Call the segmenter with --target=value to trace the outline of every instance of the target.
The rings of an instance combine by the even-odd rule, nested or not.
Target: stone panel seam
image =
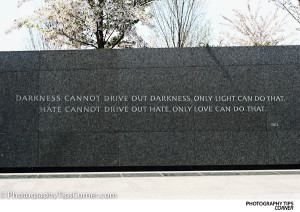
[[[75,68],[73,69],[67,69],[43,70],[22,70],[4,71],[0,71],[0,75],[1,73],[14,72],[55,72],[63,72],[82,71],[88,71],[86,72],[93,70],[112,70],[117,69],[128,70],[137,69],[135,70],[142,69],[174,69],[174,66],[164,66],[156,67],[152,66],[150,67],[147,66],[143,67],[139,67],[119,68],[115,68],[117,67],[109,68],[102,68],[84,69],[80,68],[80,69]],[[258,66],[287,66],[300,65],[300,61],[299,63],[285,63],[277,64],[279,63],[269,64],[241,64],[224,64],[220,63],[221,66],[230,67],[239,67]],[[194,68],[213,67],[220,67],[217,65],[206,65],[200,66],[202,65],[199,65],[195,66],[176,66],[176,68]]]

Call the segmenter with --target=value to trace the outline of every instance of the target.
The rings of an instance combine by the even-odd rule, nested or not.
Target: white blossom
[[[12,30],[19,29],[25,26],[29,28],[35,27],[44,34],[45,40],[55,48],[110,48],[135,47],[140,41],[140,37],[137,36],[135,25],[139,22],[148,23],[149,16],[146,12],[145,8],[151,0],[138,1],[128,0],[44,0],[44,4],[39,9],[35,10],[33,15],[28,17],[16,20],[12,28],[6,32],[8,33]],[[20,0],[19,6],[26,2],[31,0]]]
[[[226,23],[221,23],[231,28],[231,32],[221,32],[222,36],[220,40],[224,46],[233,45],[249,46],[258,45],[276,45],[281,43],[286,40],[287,37],[283,35],[284,33],[283,27],[286,23],[285,18],[281,19],[279,18],[278,9],[276,11],[272,11],[267,14],[261,14],[260,11],[261,7],[260,6],[261,1],[260,0],[257,9],[253,11],[248,0],[248,8],[247,13],[244,13],[239,10],[234,10],[235,18],[231,19],[224,16],[223,17]]]

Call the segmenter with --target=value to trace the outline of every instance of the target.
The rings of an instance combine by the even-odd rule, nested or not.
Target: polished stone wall
[[[100,50],[51,51],[29,52],[0,52],[0,168],[33,167],[105,167],[160,166],[181,166],[284,165],[300,165],[300,46],[280,46],[276,47],[189,48],[179,49],[146,49]],[[17,96],[59,96],[63,98],[70,95],[97,96],[140,96],[188,96],[193,97],[198,95],[216,97],[245,96],[284,97],[284,101],[223,101],[219,102],[173,101],[164,102],[150,101],[135,102],[131,101],[106,101],[90,102],[78,101],[74,102],[62,101],[17,101]],[[184,112],[152,112],[148,110],[141,112],[103,112],[105,107],[169,107],[209,107],[224,107],[255,106],[264,107],[264,111],[252,112],[198,112],[194,111]],[[50,106],[59,107],[63,110],[67,107],[94,106],[101,108],[101,112],[79,112],[75,113],[40,111]]]

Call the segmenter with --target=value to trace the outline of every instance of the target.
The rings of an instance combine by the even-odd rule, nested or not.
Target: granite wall
[[[177,49],[144,49],[53,51],[27,52],[0,52],[0,168],[57,167],[127,167],[150,166],[181,166],[284,165],[300,165],[300,46],[276,47],[191,48]],[[97,96],[102,100],[96,101],[65,101],[72,96]],[[190,98],[190,101],[149,101],[150,96],[159,97]],[[98,112],[67,112],[65,109],[97,106]],[[141,112],[123,111],[111,112],[112,108],[118,110],[134,108],[145,109]],[[148,101],[130,101],[133,96],[140,98],[147,97]],[[105,97],[115,96],[119,101],[104,101]],[[187,109],[191,107],[190,111],[176,111],[176,108]],[[202,101],[194,101],[197,96],[203,97]],[[246,111],[233,111],[241,106]],[[265,101],[255,101],[255,98],[265,98]],[[126,96],[129,101],[120,101]],[[48,101],[39,98],[53,98]],[[218,97],[222,97],[222,101],[216,101]],[[167,108],[172,111],[162,111]]]

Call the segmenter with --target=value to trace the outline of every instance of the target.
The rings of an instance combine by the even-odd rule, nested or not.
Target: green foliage
[[[267,41],[263,43],[254,42],[254,45],[252,46],[271,46],[276,45],[279,43],[275,41],[269,42],[271,41]]]

